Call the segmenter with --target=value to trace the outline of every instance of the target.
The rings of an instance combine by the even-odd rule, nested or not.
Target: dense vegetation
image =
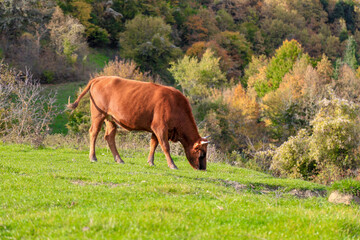
[[[21,82],[23,78],[16,68],[26,73],[29,67],[34,77],[44,83],[54,83],[85,80],[98,74],[115,75],[145,81],[153,81],[177,87],[190,99],[201,133],[212,135],[212,143],[227,156],[229,162],[281,176],[306,179],[326,183],[339,179],[358,176],[360,160],[359,109],[360,70],[359,65],[360,45],[360,6],[357,1],[349,0],[255,0],[203,0],[193,1],[157,0],[113,1],[97,0],[1,0],[0,5],[0,33],[1,83],[6,85],[12,82],[9,71],[16,75],[16,81]],[[18,126],[18,119],[5,117],[7,112],[14,112],[12,102],[21,100],[15,90],[7,88],[7,92],[0,92],[8,104],[0,107],[0,129],[3,135],[14,133],[11,126]],[[84,105],[70,116],[67,126],[71,133],[85,132],[89,124],[88,108]],[[40,128],[31,130],[32,123],[28,119],[29,133],[21,132],[18,136],[33,134],[37,136],[51,132],[48,118]],[[49,110],[39,117],[53,115]],[[37,99],[31,103],[39,106]],[[52,107],[51,98],[47,98]],[[104,62],[111,61],[104,67]]]

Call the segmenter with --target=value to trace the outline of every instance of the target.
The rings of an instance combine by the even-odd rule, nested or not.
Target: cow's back
[[[118,124],[130,130],[140,130],[151,131],[151,125],[155,118],[159,118],[167,124],[170,129],[179,123],[191,110],[187,99],[176,89],[152,83],[123,79],[118,77],[99,77],[94,80],[90,90],[91,98],[96,107],[107,115],[111,115]]]

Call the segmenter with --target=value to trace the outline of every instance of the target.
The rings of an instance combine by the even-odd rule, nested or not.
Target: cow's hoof
[[[149,166],[151,166],[151,167],[156,165],[152,162],[148,162]]]
[[[94,163],[97,162],[97,158],[92,158],[91,157],[90,162]]]
[[[178,169],[176,165],[171,165],[173,166],[169,166],[171,170],[172,169],[177,170]]]
[[[126,163],[118,156],[116,157],[114,158],[116,159],[114,159],[116,163],[122,164]]]

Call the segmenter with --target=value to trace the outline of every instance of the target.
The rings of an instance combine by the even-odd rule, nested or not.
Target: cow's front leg
[[[150,144],[150,150],[148,158],[148,163],[150,166],[154,166],[154,157],[155,151],[158,145],[158,143],[159,143],[157,138],[155,134],[153,132],[151,137]]]
[[[178,169],[174,162],[173,161],[170,154],[170,148],[168,140],[168,134],[166,130],[165,132],[162,130],[158,131],[154,130],[155,134],[165,155],[169,168],[174,169]],[[165,128],[160,128],[163,129]]]

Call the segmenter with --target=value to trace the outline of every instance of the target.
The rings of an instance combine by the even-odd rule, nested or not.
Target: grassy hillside
[[[46,85],[46,90],[48,91],[52,90],[57,92],[57,98],[56,96],[57,101],[56,104],[58,111],[59,109],[59,114],[54,118],[53,122],[50,126],[51,130],[52,128],[52,133],[58,133],[65,134],[69,131],[66,127],[66,125],[68,121],[68,117],[65,111],[69,96],[71,97],[71,99],[72,103],[75,99],[76,94],[80,87],[85,85],[88,82],[74,82],[70,83],[67,83],[51,85]]]
[[[126,150],[120,151],[127,164],[121,165],[114,163],[110,152],[106,149],[98,150],[99,163],[89,163],[88,152],[66,149],[36,149],[23,145],[0,145],[0,239],[133,239],[356,239],[360,237],[359,206],[332,205],[323,197],[301,199],[288,194],[291,189],[308,189],[314,191],[324,190],[325,186],[298,180],[278,179],[262,173],[218,163],[209,163],[208,172],[194,171],[183,157],[174,157],[179,170],[168,170],[163,153],[156,153],[156,167],[149,167],[146,163],[147,150]]]

